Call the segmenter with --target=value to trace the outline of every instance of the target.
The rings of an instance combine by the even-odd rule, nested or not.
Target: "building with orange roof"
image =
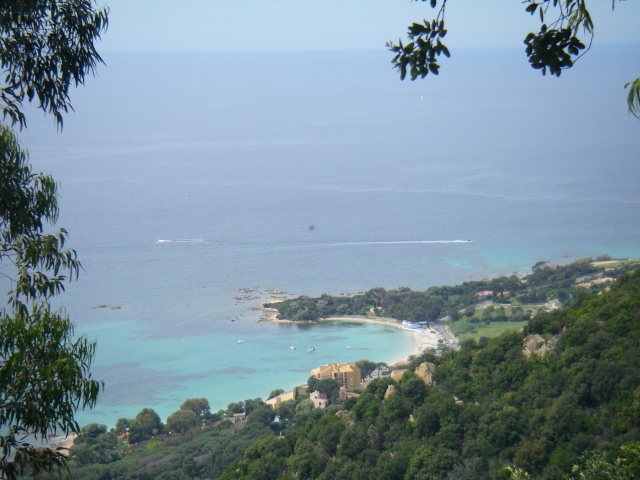
[[[361,372],[355,363],[342,363],[338,364],[328,364],[311,370],[311,375],[320,380],[325,380],[327,379],[336,380],[340,386],[345,388],[345,390],[350,391],[360,387],[361,383]]]

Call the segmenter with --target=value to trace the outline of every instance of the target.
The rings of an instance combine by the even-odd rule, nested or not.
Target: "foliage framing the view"
[[[21,149],[13,132],[7,126],[1,126],[0,134],[0,262],[10,262],[15,268],[15,278],[11,278],[13,287],[9,294],[9,300],[12,306],[24,315],[28,314],[27,304],[32,301],[45,301],[52,296],[64,290],[64,281],[70,278],[76,278],[81,267],[74,250],[64,250],[67,234],[63,228],[53,235],[44,233],[45,224],[55,224],[58,215],[57,186],[52,176],[41,174],[34,174],[28,161],[27,153]]]
[[[49,299],[64,289],[63,281],[76,277],[81,267],[74,250],[65,249],[67,233],[63,228],[54,234],[45,233],[48,224],[54,224],[58,216],[57,185],[51,176],[32,173],[27,157],[10,128],[4,125],[0,129],[0,272],[11,282],[7,305],[0,314],[0,477],[13,479],[26,472],[33,474],[60,469],[68,464],[63,450],[37,444],[55,435],[81,432],[74,415],[78,408],[95,406],[102,383],[92,379],[89,371],[96,345],[82,336],[76,338],[73,325],[63,313],[50,311]],[[15,0],[0,5],[0,61],[4,75],[0,90],[0,101],[4,119],[22,128],[27,125],[22,103],[37,99],[39,108],[53,116],[58,126],[62,127],[62,113],[70,111],[69,87],[84,83],[84,76],[93,72],[102,61],[94,45],[107,25],[107,9],[94,9],[92,0]]]
[[[95,9],[92,0],[14,0],[1,2],[0,11],[0,61],[4,76],[4,83],[0,90],[0,98],[4,117],[9,119],[11,124],[19,124],[21,128],[27,124],[23,109],[25,97],[29,102],[37,99],[42,110],[53,115],[58,124],[62,125],[62,114],[72,109],[69,96],[69,88],[72,84],[76,86],[83,83],[86,75],[95,73],[96,66],[103,62],[94,45],[108,26],[108,9]]]
[[[584,0],[524,0],[525,11],[540,18],[540,30],[536,33],[530,32],[524,40],[527,57],[532,68],[540,70],[544,76],[548,70],[551,75],[560,76],[563,70],[572,67],[575,62],[589,50],[594,34],[594,25]],[[442,41],[446,34],[445,16],[447,0],[441,0],[437,15],[432,21],[425,20],[421,23],[413,23],[408,29],[409,43],[404,44],[400,39],[397,44],[388,41],[387,46],[395,55],[391,61],[403,80],[409,73],[411,80],[425,77],[430,73],[438,76],[440,67],[439,56],[450,56],[449,50]],[[640,118],[640,78],[625,85],[629,90],[627,101],[630,114]],[[429,1],[431,8],[438,8],[439,0],[420,0],[424,2]],[[616,0],[612,0],[612,10],[615,6]],[[582,36],[586,37],[586,42],[582,40]]]
[[[24,439],[28,434],[46,441],[53,435],[77,433],[81,430],[74,417],[77,408],[94,407],[101,386],[100,382],[92,379],[89,371],[96,345],[83,337],[75,339],[73,325],[67,317],[49,310],[48,306],[36,306],[29,314],[3,315],[0,319],[0,426],[7,428],[0,438],[0,472],[10,479],[22,474],[25,470],[35,472],[63,467],[66,462],[66,451],[59,448],[39,447]]]
[[[63,289],[67,274],[76,277],[81,266],[73,250],[63,250],[67,232],[61,230],[55,234],[44,234],[46,223],[54,223],[58,212],[56,184],[50,176],[32,173],[26,154],[20,147],[12,131],[4,125],[0,129],[0,263],[14,286],[9,293],[9,313],[4,308],[0,314],[0,427],[4,430],[0,439],[0,473],[14,479],[27,468],[35,472],[63,466],[66,461],[63,450],[41,448],[22,438],[29,434],[46,441],[51,435],[77,433],[80,429],[73,416],[79,407],[94,407],[102,383],[92,379],[89,371],[96,345],[83,337],[75,338],[73,325],[66,316],[49,310],[48,299]]]

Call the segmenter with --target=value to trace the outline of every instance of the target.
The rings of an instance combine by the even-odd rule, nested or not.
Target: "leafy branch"
[[[62,114],[72,110],[69,95],[69,86],[83,84],[85,75],[94,73],[99,63],[104,63],[97,51],[94,43],[108,27],[108,9],[94,10],[92,0],[23,0],[2,2],[0,9],[0,62],[5,83],[0,87],[0,105],[4,118],[9,120],[12,125],[19,124],[20,128],[26,127],[26,118],[23,111],[23,102],[37,100],[42,111],[53,115],[58,126],[62,127]]]
[[[441,54],[450,58],[450,53],[447,47],[440,40],[445,37],[447,32],[444,19],[447,0],[443,0],[437,15],[432,21],[423,20],[423,24],[413,23],[408,29],[408,38],[412,41],[404,46],[400,39],[397,45],[387,41],[386,47],[391,51],[396,54],[391,61],[400,72],[400,78],[404,80],[409,71],[411,79],[423,78],[430,73],[438,75],[440,66],[437,59]],[[429,0],[431,8],[436,8],[438,0]]]
[[[624,85],[624,89],[629,88],[629,92],[627,97],[628,109],[631,114],[640,119],[640,77],[635,80]]]
[[[528,5],[524,10],[532,15],[538,12],[540,17],[541,27],[537,34],[529,33],[524,41],[529,62],[533,68],[542,70],[544,76],[548,68],[552,75],[560,76],[563,69],[571,68],[575,62],[590,49],[593,38],[593,23],[590,15],[583,0],[554,0],[541,2],[533,0],[524,0]],[[589,44],[587,48],[578,36],[581,30],[589,36]],[[556,18],[547,25],[546,20],[549,11],[552,7],[557,14]]]
[[[78,278],[81,265],[74,250],[64,249],[68,233],[64,228],[53,234],[44,233],[45,224],[54,224],[58,216],[57,185],[51,176],[32,173],[26,152],[22,150],[11,130],[6,126],[0,128],[0,264],[4,261],[10,262],[15,273],[14,287],[9,293],[9,302],[25,315],[27,311],[26,302],[41,299],[45,300],[64,290],[64,280]]]
[[[537,33],[531,32],[524,39],[525,49],[530,65],[546,76],[547,70],[551,75],[560,76],[563,70],[570,68],[591,48],[594,36],[594,24],[585,0],[523,0],[526,12],[532,15],[538,13],[541,25]],[[386,46],[394,55],[392,63],[403,81],[409,73],[411,80],[426,77],[429,73],[437,75],[440,68],[439,57],[443,55],[449,58],[450,52],[442,41],[447,32],[444,19],[447,0],[442,0],[435,19],[412,24],[408,29],[407,36],[409,43],[404,44],[400,39],[397,43],[387,42]],[[630,114],[640,118],[640,77],[624,86],[629,89],[627,101]],[[438,7],[438,0],[420,0],[424,2],[429,1],[430,7],[434,9]],[[612,10],[615,9],[616,0],[612,0]],[[586,41],[580,38],[586,36]]]

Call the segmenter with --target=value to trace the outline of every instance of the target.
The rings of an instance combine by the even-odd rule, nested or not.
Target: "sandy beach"
[[[390,363],[393,365],[407,364],[410,356],[415,356],[419,355],[427,348],[438,349],[438,341],[440,338],[436,333],[432,333],[427,330],[417,330],[407,329],[396,319],[384,317],[344,316],[333,316],[317,320],[320,322],[325,321],[341,321],[353,323],[364,323],[379,324],[403,330],[412,335],[414,346],[413,350],[406,356]]]
[[[366,323],[383,325],[403,330],[412,335],[414,346],[413,350],[404,357],[390,363],[393,365],[399,365],[408,363],[410,356],[416,356],[421,354],[425,349],[430,348],[437,349],[440,337],[435,333],[430,332],[427,330],[414,330],[406,329],[397,319],[385,317],[347,316],[332,316],[319,319],[313,322],[301,321],[282,320],[276,318],[278,311],[275,309],[261,307],[260,310],[264,312],[259,321],[268,321],[277,323],[292,324],[303,324],[324,322],[337,321],[353,323]]]

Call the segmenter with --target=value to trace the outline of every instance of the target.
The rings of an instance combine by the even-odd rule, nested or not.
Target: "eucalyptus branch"
[[[629,88],[629,92],[627,98],[628,109],[629,113],[640,119],[640,77],[635,80],[624,85],[624,89]]]

